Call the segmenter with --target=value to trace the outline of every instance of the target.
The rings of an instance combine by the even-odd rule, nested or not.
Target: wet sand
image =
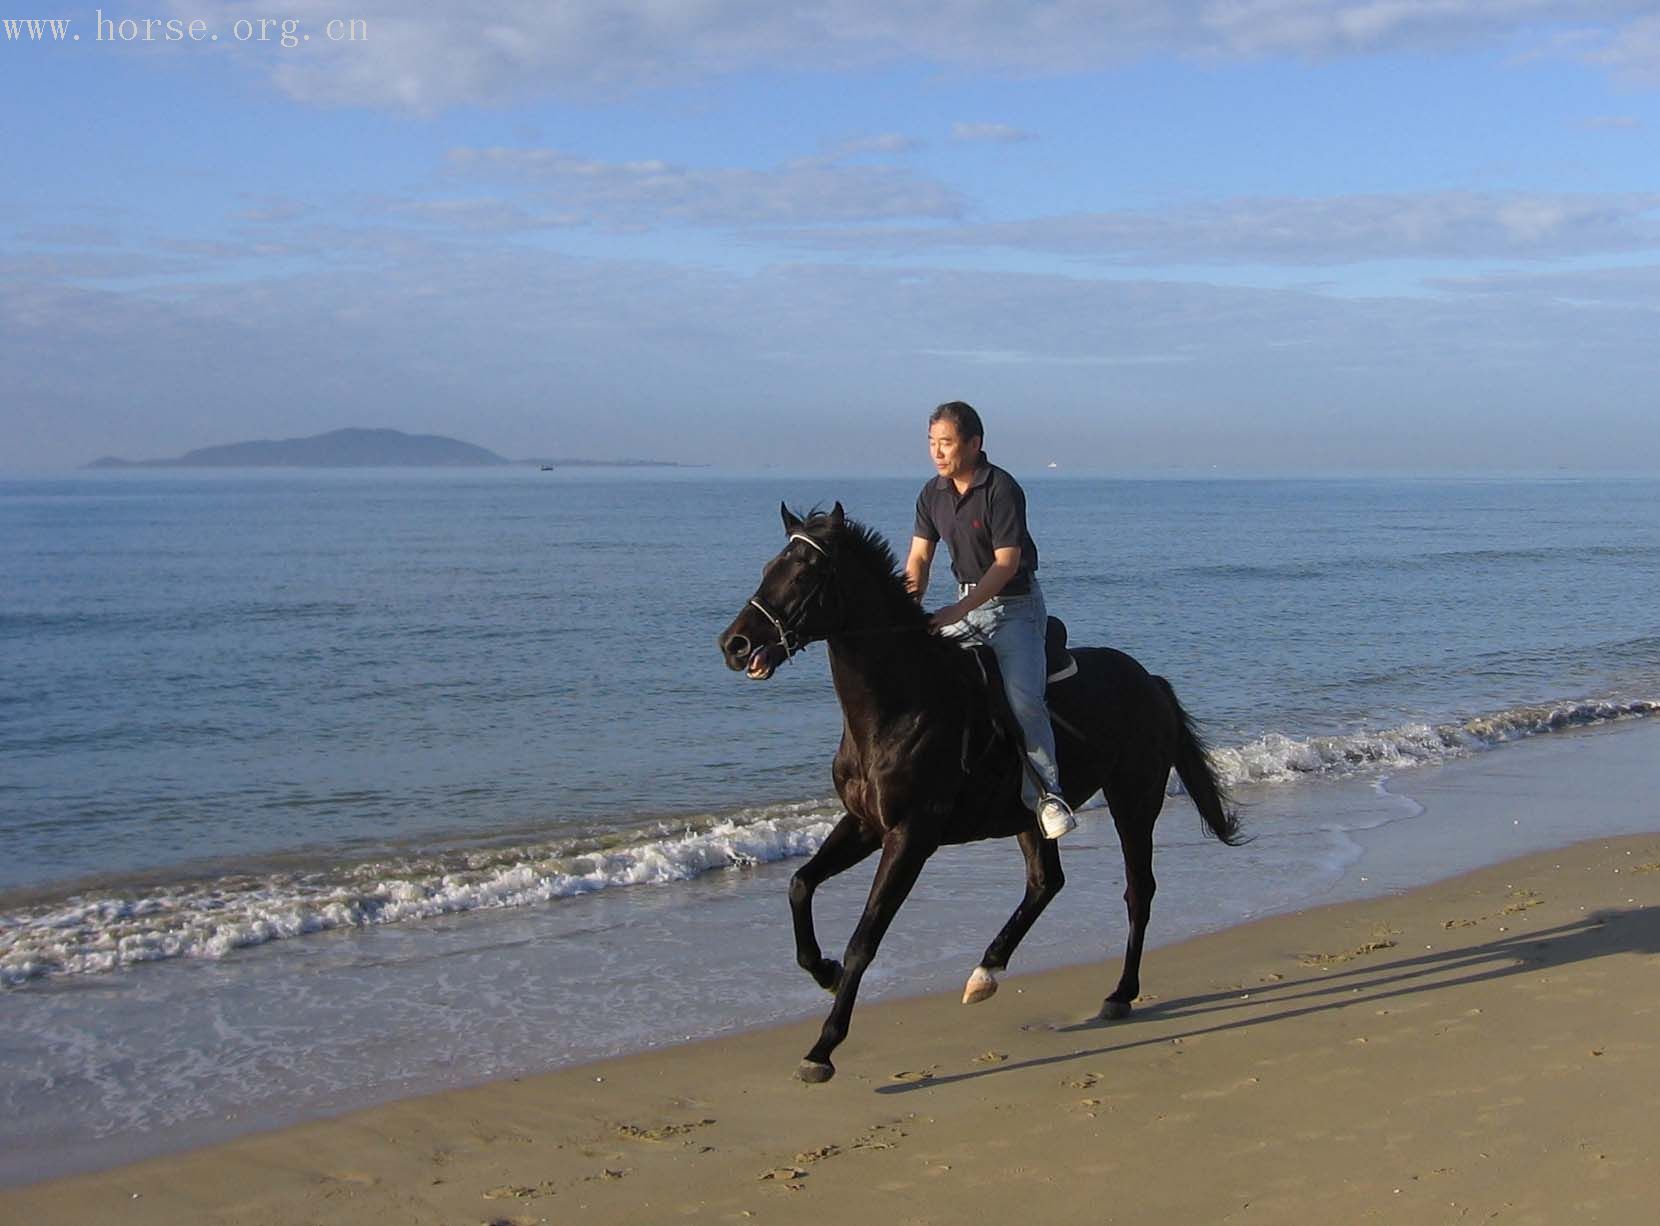
[[[1660,1094],[1660,834],[1585,842],[1403,893],[1272,918],[1152,951],[1144,978],[1149,994],[1126,1022],[1091,1021],[1115,963],[1008,977],[996,998],[970,1008],[942,996],[861,1008],[831,1084],[809,1088],[790,1077],[817,1024],[802,1023],[399,1103],[101,1173],[0,1191],[0,1221],[23,1223],[484,1223],[716,1221],[949,1222],[1037,1217],[1047,1222],[1401,1221],[1651,1222],[1660,1178],[1649,1115]]]

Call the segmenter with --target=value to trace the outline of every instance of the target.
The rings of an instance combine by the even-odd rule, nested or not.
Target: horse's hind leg
[[[973,1004],[988,998],[997,991],[996,973],[1005,969],[1015,949],[1048,904],[1063,887],[1065,881],[1056,841],[1040,838],[1035,830],[1027,830],[1017,837],[1028,870],[1025,896],[1002,929],[987,948],[980,963],[968,980],[963,997],[963,1004]]]
[[[880,843],[868,834],[863,824],[849,814],[844,814],[815,854],[792,877],[789,893],[798,964],[809,973],[820,986],[831,992],[835,992],[842,973],[842,964],[824,957],[816,937],[812,909],[814,891],[822,882],[858,864],[874,851]]]
[[[1120,981],[1103,1003],[1099,1015],[1104,1019],[1120,1019],[1130,1015],[1133,1002],[1140,993],[1139,974],[1145,936],[1156,885],[1153,869],[1153,827],[1163,803],[1163,780],[1159,784],[1128,793],[1109,791],[1108,799],[1122,845],[1127,881],[1124,897],[1128,911],[1129,933]]]
[[[924,864],[937,844],[932,840],[917,836],[903,824],[889,830],[883,841],[883,852],[864,911],[844,954],[844,968],[835,991],[835,1001],[816,1042],[798,1068],[797,1077],[811,1083],[827,1081],[835,1074],[830,1055],[846,1036],[859,985],[889,925],[915,883]]]

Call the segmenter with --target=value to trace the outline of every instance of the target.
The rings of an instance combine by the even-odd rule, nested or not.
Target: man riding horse
[[[1026,864],[1026,890],[1019,904],[982,954],[965,987],[964,1003],[988,1000],[1023,937],[1064,883],[1057,840],[1043,835],[1031,804],[1054,792],[1072,806],[1102,792],[1123,849],[1129,933],[1118,983],[1101,1005],[1101,1018],[1126,1018],[1140,991],[1140,965],[1153,895],[1153,829],[1174,769],[1208,832],[1230,846],[1242,838],[1200,737],[1169,682],[1113,648],[1071,648],[1074,670],[1053,694],[1060,734],[1047,745],[1052,772],[1034,787],[1027,756],[1002,735],[991,692],[969,655],[944,639],[936,622],[972,624],[993,609],[995,655],[1007,651],[1011,624],[1044,625],[1041,597],[1029,574],[1036,562],[1017,486],[1002,470],[979,464],[982,427],[967,405],[945,406],[935,415],[936,465],[946,483],[923,490],[945,510],[927,513],[905,571],[878,533],[846,516],[841,505],[803,517],[781,506],[785,546],[764,568],[760,584],[718,640],[727,667],[760,682],[812,643],[824,642],[844,724],[830,775],[846,811],[790,884],[797,963],[836,1000],[796,1075],[815,1084],[835,1075],[831,1055],[847,1035],[862,977],[929,857],[941,846],[1015,837]],[[825,956],[816,933],[812,900],[818,886],[880,852],[867,900],[841,961]],[[926,537],[934,524],[949,542],[960,578],[976,585],[932,620],[918,605],[934,543]],[[990,550],[975,570],[970,555],[979,544]],[[1029,615],[1009,616],[1009,606],[1024,598]],[[1048,720],[1027,742],[1042,746]],[[1040,696],[1043,670],[1040,637],[1036,657]],[[1008,592],[1016,581],[1027,586],[1023,597]]]
[[[1005,470],[991,463],[983,448],[984,430],[978,411],[962,400],[938,405],[929,418],[929,449],[939,477],[926,483],[917,499],[914,531],[904,574],[919,603],[927,589],[930,567],[939,540],[946,540],[960,598],[932,615],[932,624],[949,636],[981,639],[995,654],[1010,707],[1022,735],[1027,766],[1022,787],[1022,802],[1037,815],[1044,837],[1056,840],[1077,826],[1071,810],[1061,796],[1054,735],[1046,702],[1045,601],[1037,579],[1038,553],[1026,524],[1026,499],[1019,483]]]

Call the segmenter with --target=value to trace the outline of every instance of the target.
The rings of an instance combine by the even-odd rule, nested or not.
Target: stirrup
[[[1040,830],[1046,839],[1058,839],[1076,828],[1077,822],[1070,808],[1061,797],[1052,794],[1041,797],[1037,812]]]

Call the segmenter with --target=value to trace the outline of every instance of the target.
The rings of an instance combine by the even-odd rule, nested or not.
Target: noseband
[[[809,594],[798,603],[792,615],[786,619],[778,615],[759,599],[752,597],[748,603],[765,617],[773,626],[778,635],[778,642],[786,651],[786,659],[794,656],[812,642],[825,636],[804,631],[798,624],[803,620],[810,605],[826,586],[828,579],[828,575],[822,577]],[[828,551],[816,541],[802,533],[791,533],[788,540],[803,542],[828,560]]]

